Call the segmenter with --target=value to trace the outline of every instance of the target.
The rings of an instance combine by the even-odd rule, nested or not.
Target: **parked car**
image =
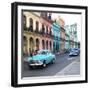
[[[56,59],[55,55],[53,54],[48,50],[41,50],[36,53],[38,54],[28,58],[29,64],[30,67],[41,66],[46,67],[46,65],[50,63],[54,63]]]
[[[76,56],[80,54],[80,49],[76,48],[74,48],[70,50],[69,56]]]

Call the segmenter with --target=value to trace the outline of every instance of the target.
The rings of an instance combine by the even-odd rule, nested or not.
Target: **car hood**
[[[31,57],[30,56],[30,60],[44,60],[46,56],[44,55],[35,55]]]

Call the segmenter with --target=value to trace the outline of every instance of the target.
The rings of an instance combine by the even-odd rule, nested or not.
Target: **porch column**
[[[30,49],[30,44],[29,46],[30,40],[29,42],[30,37],[27,37],[27,51],[28,55],[30,54],[29,47]]]

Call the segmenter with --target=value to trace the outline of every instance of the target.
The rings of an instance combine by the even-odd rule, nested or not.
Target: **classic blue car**
[[[80,50],[78,48],[74,48],[70,50],[69,56],[76,56],[80,54]]]
[[[53,54],[48,50],[41,50],[37,52],[37,54],[33,56],[28,58],[29,64],[30,67],[41,66],[46,67],[46,65],[50,63],[54,63],[56,58],[54,54]]]

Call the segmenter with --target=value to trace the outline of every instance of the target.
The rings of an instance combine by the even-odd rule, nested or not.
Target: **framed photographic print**
[[[26,86],[50,85],[60,84],[81,83],[87,83],[88,80],[87,75],[87,24],[88,26],[87,19],[87,6],[80,6],[51,4],[33,3],[15,2],[11,4],[11,13],[12,19],[11,23],[12,27],[11,29],[12,35],[11,39],[12,43],[11,62],[11,85],[15,87]]]

